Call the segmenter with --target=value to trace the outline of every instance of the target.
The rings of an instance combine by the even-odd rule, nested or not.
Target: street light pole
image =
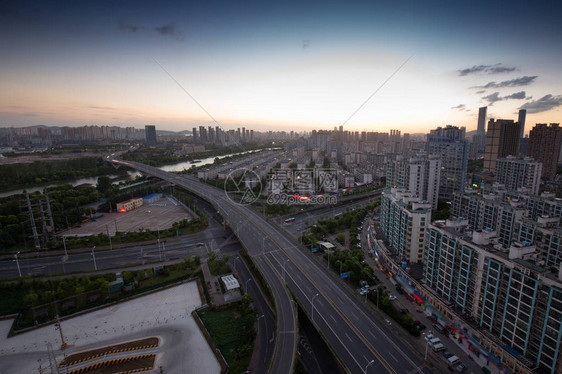
[[[365,374],[367,374],[368,367],[372,364],[373,364],[375,360],[374,359],[372,360],[366,365],[365,370]]]
[[[427,360],[428,347],[429,341],[426,341],[425,353],[424,360],[424,361],[428,361]]]
[[[92,251],[92,255],[94,264],[94,268],[96,272],[97,271],[97,267],[95,255],[95,250],[96,246],[93,246]]]
[[[253,279],[254,278],[249,278],[245,283],[245,289],[247,294],[248,292],[248,285],[249,281],[252,281]]]
[[[112,242],[110,234],[108,229],[108,225],[106,223],[106,229],[109,240],[110,246],[110,250],[114,249],[112,247]]]
[[[263,237],[262,240],[262,254],[265,254],[265,241],[266,237]]]
[[[365,293],[365,304],[367,301],[367,297],[369,290],[367,289]]]
[[[65,256],[68,257],[68,255],[66,245],[66,236],[63,235],[63,245],[65,253]]]
[[[19,262],[18,256],[20,252],[19,250],[15,255],[14,255],[18,270],[19,275],[20,279],[22,276],[20,267]]]
[[[311,300],[312,311],[311,315],[312,313],[311,319],[313,323],[314,320],[314,300],[318,295],[319,297],[319,293],[318,293],[314,296],[313,296]]]

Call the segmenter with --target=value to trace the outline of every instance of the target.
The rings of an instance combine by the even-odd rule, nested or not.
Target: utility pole
[[[45,197],[46,195],[47,212],[49,217],[49,221],[51,229],[51,235],[54,240],[55,238],[55,227],[52,212],[48,195],[47,189],[45,187],[44,191]]]
[[[26,195],[28,211],[29,211],[31,226],[34,239],[35,249],[40,249],[40,244],[38,235],[36,227],[30,199],[27,191],[25,191]]]
[[[59,331],[61,339],[61,349],[63,349],[67,347],[68,345],[65,340],[63,333],[61,324],[60,319],[58,313],[55,318],[56,318],[55,329]]]

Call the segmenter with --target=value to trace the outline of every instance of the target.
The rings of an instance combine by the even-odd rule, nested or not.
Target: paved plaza
[[[66,341],[69,345],[64,352],[60,350],[61,341],[59,332],[51,325],[9,338],[7,336],[13,320],[0,320],[0,366],[5,373],[39,373],[39,365],[47,374],[50,360],[60,362],[66,354],[153,336],[160,337],[160,346],[155,350],[157,354],[156,367],[162,366],[167,374],[198,373],[220,373],[220,367],[213,353],[191,315],[191,311],[201,305],[201,299],[196,282],[190,282],[93,312],[62,321],[61,325]]]

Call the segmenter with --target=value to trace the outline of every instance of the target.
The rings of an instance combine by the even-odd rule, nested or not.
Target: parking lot
[[[83,223],[79,226],[63,231],[61,235],[70,236],[76,235],[80,236],[91,235],[96,235],[100,233],[115,235],[116,231],[122,232],[137,231],[141,229],[148,229],[153,230],[170,228],[174,222],[184,219],[195,218],[195,215],[171,197],[163,197],[154,203],[146,205],[128,212],[108,213],[101,213],[96,216],[98,217]]]

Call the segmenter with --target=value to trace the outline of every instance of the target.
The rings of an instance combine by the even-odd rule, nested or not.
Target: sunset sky
[[[528,110],[526,132],[537,122],[562,122],[562,6],[557,2],[518,2],[388,1],[187,1],[165,2],[117,1],[13,1],[0,0],[0,127],[19,127],[31,125],[112,125],[141,127],[154,123],[158,129],[179,131],[213,123],[209,117],[190,97],[180,85],[226,129],[242,126],[259,130],[329,129],[342,124],[349,130],[420,132],[449,124],[476,129],[478,107],[488,105],[488,117],[516,119],[520,107]],[[370,100],[364,103],[392,74],[396,73]]]

